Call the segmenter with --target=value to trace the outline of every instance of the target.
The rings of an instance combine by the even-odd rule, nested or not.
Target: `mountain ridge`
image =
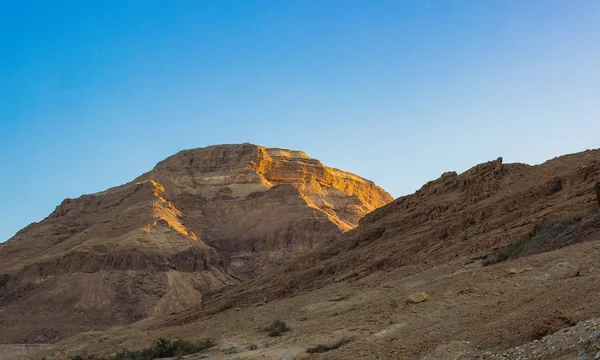
[[[150,316],[178,311],[202,301],[203,293],[255,277],[296,255],[356,225],[360,217],[393,198],[367,179],[329,168],[302,152],[282,149],[272,149],[250,144],[232,144],[182,151],[160,162],[151,170],[129,183],[74,199],[65,199],[46,219],[28,226],[0,246],[0,323],[5,324],[0,334],[4,341],[48,342],[80,331],[102,329],[110,325],[126,324]],[[84,324],[89,313],[94,313],[96,324]],[[54,323],[61,314],[66,316],[60,325]],[[107,298],[102,298],[97,289],[104,289]],[[24,310],[30,315],[18,317]]]

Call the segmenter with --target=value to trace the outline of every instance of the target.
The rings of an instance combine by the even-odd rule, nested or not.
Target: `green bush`
[[[517,258],[523,253],[529,251],[538,247],[559,234],[565,231],[569,226],[582,220],[583,214],[576,213],[556,218],[547,216],[535,223],[531,231],[523,235],[516,241],[502,248],[494,255],[483,262],[483,266],[486,266]]]
[[[313,354],[318,353],[322,353],[337,349],[342,346],[350,342],[352,340],[347,338],[342,338],[344,339],[339,340],[334,343],[330,344],[321,344],[314,347],[310,347],[307,349],[307,353]]]
[[[238,348],[233,346],[229,348],[224,350],[223,353],[224,354],[236,354],[240,352]]]
[[[274,337],[281,336],[283,333],[291,330],[284,321],[278,320],[274,320],[265,330],[268,334],[270,337]]]
[[[141,350],[132,351],[125,349],[111,356],[105,356],[101,357],[94,355],[90,355],[84,354],[71,357],[71,360],[150,360],[169,357],[179,357],[185,355],[197,353],[212,347],[216,344],[212,339],[205,339],[197,341],[192,341],[180,339],[172,341],[161,338],[153,343],[152,347]]]
[[[188,340],[179,339],[174,342],[175,349],[173,355],[174,356],[181,356],[200,352],[210,348],[216,345],[214,339],[204,339],[197,341],[193,342]]]

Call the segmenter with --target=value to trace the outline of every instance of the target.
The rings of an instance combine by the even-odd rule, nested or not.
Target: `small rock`
[[[454,360],[461,360],[465,359],[466,355],[467,354],[463,351],[459,352],[454,358]]]
[[[422,292],[416,292],[418,293],[414,293],[407,297],[405,301],[406,304],[415,304],[420,303],[428,299],[428,295],[426,293]]]
[[[581,268],[579,267],[572,267],[567,270],[566,275],[567,278],[571,278],[579,276],[581,272]]]
[[[520,273],[519,269],[512,267],[514,268],[511,268],[507,269],[507,273],[509,276],[516,275]]]

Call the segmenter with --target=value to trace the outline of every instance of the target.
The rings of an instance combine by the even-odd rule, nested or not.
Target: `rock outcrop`
[[[463,257],[482,260],[498,249],[509,245],[535,229],[544,219],[568,217],[580,218],[586,214],[595,213],[598,208],[591,188],[600,174],[600,150],[593,150],[562,156],[535,166],[523,164],[504,164],[501,158],[475,166],[461,174],[447,172],[437,179],[427,183],[413,194],[401,197],[363,217],[358,227],[341,235],[325,245],[252,282],[216,293],[207,300],[202,308],[191,309],[168,320],[165,324],[178,324],[191,322],[216,309],[225,301],[235,306],[254,304],[264,298],[275,299],[285,298],[334,283],[361,279],[379,271],[414,266],[430,267]],[[526,251],[548,251],[588,239],[593,239],[598,230],[596,220],[579,221],[574,228],[540,242],[535,248]],[[555,184],[561,182],[561,188],[557,192]]]
[[[500,159],[478,165],[461,174],[450,172],[426,184],[416,193],[399,198],[363,217],[359,226],[257,278],[238,285],[217,290],[204,297],[202,304],[173,315],[158,317],[104,333],[101,342],[96,334],[82,334],[58,343],[53,350],[35,355],[38,360],[56,355],[58,359],[79,353],[108,355],[116,348],[142,349],[158,338],[218,338],[219,343],[213,353],[215,358],[228,358],[233,345],[240,351],[232,357],[275,359],[286,357],[306,358],[306,349],[320,346],[331,350],[316,357],[331,359],[475,359],[488,358],[555,359],[592,358],[598,353],[596,320],[568,329],[581,321],[600,317],[600,280],[600,216],[593,187],[600,176],[600,151],[594,150],[559,157],[538,165],[506,164]],[[276,319],[285,320],[293,330],[276,339],[269,339],[262,330]],[[246,350],[245,344],[262,344],[257,350]],[[505,251],[506,257],[497,257],[498,251]]]
[[[50,342],[82,331],[103,329],[113,325],[126,324],[153,315],[174,313],[201,302],[204,293],[251,278],[356,226],[362,216],[392,200],[391,196],[372,182],[355,175],[325,166],[301,152],[243,144],[217,146],[183,151],[159,163],[153,170],[130,183],[99,193],[65,200],[43,221],[29,225],[0,247],[0,342]]]

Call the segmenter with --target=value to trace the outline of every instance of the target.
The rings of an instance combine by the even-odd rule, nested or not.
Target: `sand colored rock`
[[[574,266],[576,267],[571,267],[568,269],[567,270],[565,275],[567,278],[571,278],[576,277],[580,275],[582,270],[580,267]]]
[[[519,274],[519,269],[515,268],[511,268],[507,269],[507,273],[510,277],[511,276]]]
[[[300,151],[267,148],[250,144],[216,146],[183,151],[157,164],[154,169],[129,183],[98,193],[65,200],[43,221],[29,225],[0,247],[0,342],[50,342],[83,331],[103,329],[113,325],[127,324],[147,317],[175,313],[201,302],[205,293],[250,279],[356,226],[362,216],[392,200],[391,196],[372,182],[353,174],[327,167]]]
[[[186,225],[205,242],[216,249],[229,269],[242,279],[249,279],[282,262],[295,253],[304,252],[321,243],[357,226],[360,218],[377,208],[391,201],[392,197],[372,182],[350,173],[327,167],[300,151],[267,148],[250,144],[236,145],[223,145],[183,151],[161,162],[150,172],[135,181],[156,181],[163,185],[173,205],[184,213]]]
[[[405,303],[408,304],[417,304],[425,301],[428,299],[428,295],[424,292],[418,292],[410,295],[406,298]]]
[[[219,343],[212,354],[212,359],[280,359],[305,354],[307,348],[345,338],[354,339],[336,349],[313,356],[318,359],[499,359],[503,358],[540,359],[572,359],[581,355],[582,340],[594,337],[583,355],[596,355],[598,324],[583,322],[579,330],[568,329],[580,321],[599,317],[600,251],[600,217],[593,187],[600,175],[600,151],[594,150],[555,158],[540,165],[506,164],[500,159],[478,165],[461,174],[449,172],[426,184],[416,193],[399,198],[362,218],[359,226],[259,277],[235,286],[222,288],[203,297],[203,303],[181,312],[158,317],[102,333],[102,342],[96,334],[82,334],[60,341],[52,350],[36,354],[35,359],[53,356],[58,360],[79,353],[109,354],[115,348],[141,349],[157,338],[217,338]],[[260,330],[276,319],[285,320],[293,330],[272,341]],[[433,300],[413,306],[397,306],[397,300],[424,289]],[[586,270],[584,276],[565,278],[565,271],[574,264]],[[485,262],[506,247],[518,250],[508,257]],[[254,352],[243,350],[248,343],[260,344]],[[233,344],[242,350],[236,354],[225,353]]]
[[[232,293],[222,294],[234,303],[241,302],[255,303],[266,295],[271,299],[290,296],[298,292],[321,287],[333,282],[361,279],[377,271],[420,264],[426,267],[435,266],[460,257],[471,259],[485,257],[497,249],[517,241],[525,234],[530,233],[537,223],[550,216],[559,218],[582,214],[594,214],[597,209],[594,192],[589,190],[600,175],[600,150],[590,150],[581,153],[562,156],[536,166],[521,164],[504,164],[501,158],[475,166],[459,175],[453,172],[444,173],[440,178],[427,183],[413,194],[399,198],[363,217],[356,229],[345,233],[323,246],[250,284],[243,284]],[[567,231],[540,243],[537,248],[524,251],[547,251],[591,238],[598,231],[593,222],[582,222],[576,231]],[[548,195],[548,180],[560,178],[563,184],[562,190]],[[215,294],[214,301],[219,302],[221,294]]]
[[[598,247],[600,216],[592,186],[600,173],[600,151],[588,151],[553,159],[541,165],[504,164],[501,159],[478,165],[461,174],[448,173],[425,185],[416,193],[400,198],[362,218],[358,227],[254,280],[209,294],[199,306],[112,334],[110,343],[123,342],[134,348],[148,344],[147,330],[153,336],[219,336],[224,344],[230,341],[257,341],[256,328],[277,318],[288,321],[294,330],[260,354],[264,359],[277,359],[300,348],[333,341],[330,334],[354,337],[354,341],[321,357],[329,359],[438,359],[437,354],[427,357],[429,352],[449,344],[468,344],[453,351],[452,356],[476,350],[506,348],[536,339],[599,313],[598,273],[590,271],[585,277],[565,278],[565,264],[576,263],[587,270],[600,261]],[[546,237],[521,250],[517,257],[481,266],[466,266],[482,262],[492,254],[534,232]],[[390,306],[393,301],[424,289],[432,299],[421,306]],[[64,350],[86,342],[85,336],[68,339],[60,345]],[[105,344],[89,344],[87,350],[105,354]],[[560,191],[549,191],[549,185],[557,178],[562,179]]]

